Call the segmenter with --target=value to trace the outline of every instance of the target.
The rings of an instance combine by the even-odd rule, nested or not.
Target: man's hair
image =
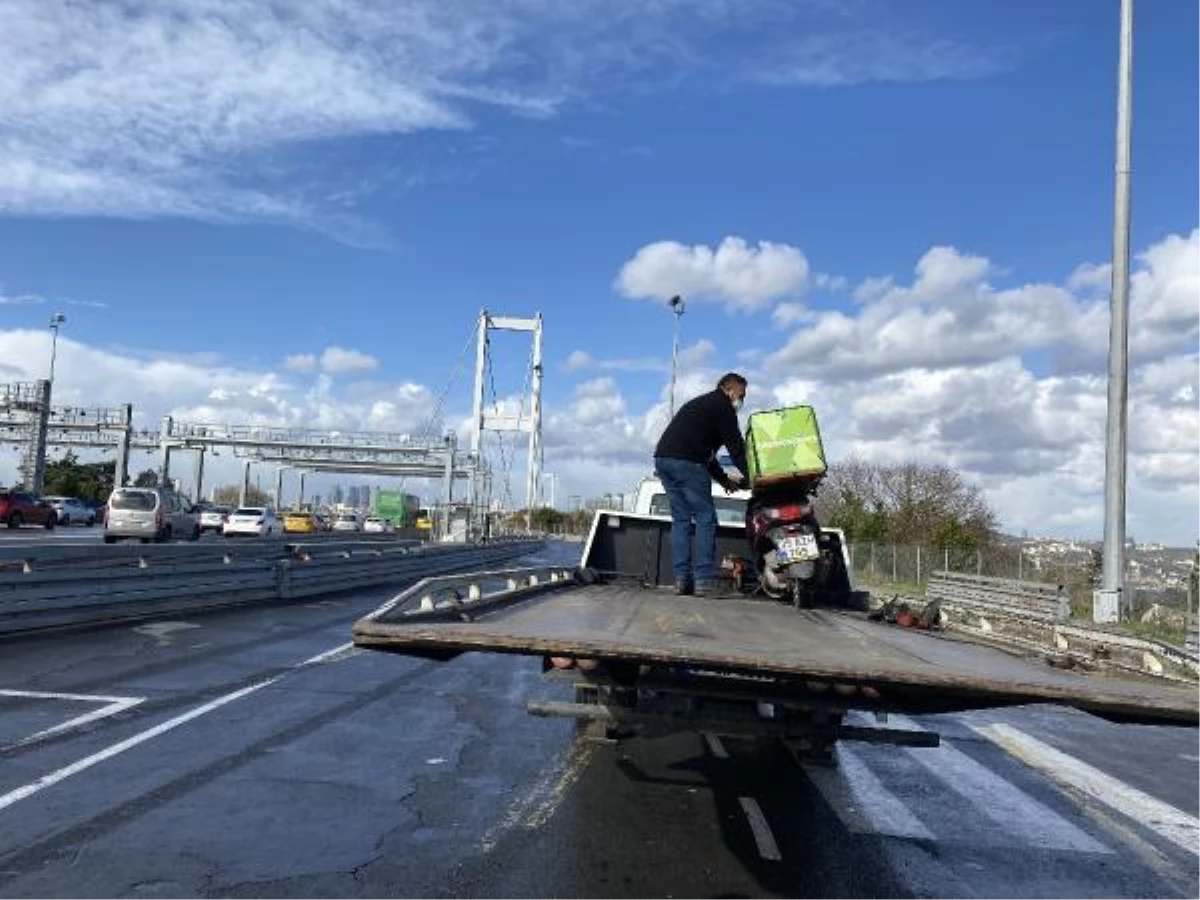
[[[748,383],[746,377],[734,372],[729,372],[722,376],[717,385],[717,389],[724,390],[736,384],[745,388]]]

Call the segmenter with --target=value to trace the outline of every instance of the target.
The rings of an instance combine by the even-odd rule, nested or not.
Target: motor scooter
[[[790,599],[797,608],[808,608],[813,605],[823,579],[823,555],[820,526],[813,509],[813,500],[819,478],[799,478],[754,489],[746,509],[747,537],[761,592],[773,599]]]

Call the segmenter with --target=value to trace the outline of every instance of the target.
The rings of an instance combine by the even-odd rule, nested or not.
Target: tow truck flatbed
[[[417,592],[405,594],[354,624],[353,636],[356,646],[403,654],[447,657],[469,651],[597,659],[620,664],[670,668],[678,672],[714,673],[765,682],[780,698],[848,684],[874,689],[849,706],[899,712],[942,712],[1030,703],[1057,703],[1119,720],[1194,725],[1200,720],[1200,699],[1196,687],[1131,676],[1076,672],[1056,668],[1036,657],[1023,657],[948,634],[918,632],[867,620],[865,613],[839,609],[800,610],[779,603],[733,595],[714,599],[676,596],[669,590],[627,579],[585,584],[577,571],[573,577],[510,589],[464,602],[422,604]]]

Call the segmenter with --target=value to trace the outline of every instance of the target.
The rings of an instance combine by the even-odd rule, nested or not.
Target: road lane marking
[[[943,741],[938,748],[905,748],[906,755],[926,768],[944,784],[968,801],[981,813],[1009,834],[1025,843],[1043,848],[1106,854],[1114,852],[1064,818],[973,758]],[[894,716],[897,727],[916,726],[909,718]]]
[[[986,726],[971,726],[979,733],[1018,759],[1056,781],[1090,797],[1126,816],[1193,854],[1200,855],[1200,820],[1101,771],[1044,743],[1012,726],[997,723]]]
[[[853,832],[863,833],[868,827],[871,833],[906,839],[935,841],[935,836],[900,798],[887,789],[858,754],[843,744],[837,748],[838,769],[834,770],[821,766],[804,766],[806,773],[847,828]],[[848,808],[845,800],[837,796],[839,783],[843,779],[854,805]],[[854,813],[861,813],[862,822],[854,822]]]
[[[0,810],[41,791],[89,768],[236,700],[255,692],[278,681],[282,676],[277,676],[223,696],[211,701],[69,765],[61,768],[30,783],[0,796]]]
[[[343,654],[352,655],[357,654],[349,654],[346,652],[356,648],[353,642],[347,642],[309,658],[298,665],[296,668],[328,662],[335,661],[335,658]]]
[[[331,661],[354,646],[349,642],[327,650],[291,667],[283,673],[221,696],[84,758],[41,777],[36,780],[0,796],[0,811],[45,789],[204,715],[280,681],[285,676],[309,666]],[[84,695],[57,695],[66,698],[79,699]],[[103,698],[117,700],[131,698]]]
[[[71,719],[4,746],[0,750],[7,750],[27,746],[55,735],[118,713],[144,702],[145,698],[137,697],[122,697],[0,689],[0,696],[22,698],[104,703],[103,707]]]
[[[529,830],[534,830],[546,824],[554,814],[567,793],[591,763],[596,751],[596,745],[590,742],[577,740],[572,746],[567,756],[560,762],[544,772],[526,793],[512,802],[504,816],[487,830],[477,846],[483,853],[490,853],[505,834],[519,827]]]
[[[721,759],[729,759],[729,754],[720,739],[718,735],[708,732],[704,732],[704,739],[710,751],[714,757]]]
[[[782,856],[764,814],[756,800],[751,797],[739,796],[739,803],[749,823],[760,857],[770,861],[781,861]]]
[[[154,638],[161,645],[168,645],[172,643],[174,633],[199,628],[197,624],[184,621],[160,621],[132,628],[135,633]]]

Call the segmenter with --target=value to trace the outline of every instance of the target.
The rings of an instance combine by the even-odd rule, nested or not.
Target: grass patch
[[[853,579],[856,589],[863,589],[880,594],[888,593],[912,596],[924,596],[926,588],[926,584],[901,579],[896,581],[877,575],[873,577],[868,574],[859,573],[854,575]]]
[[[1120,632],[1139,637],[1158,640],[1171,645],[1181,647],[1185,645],[1187,632],[1186,628],[1173,626],[1161,623],[1130,621],[1126,622],[1115,623],[1114,628]]]

